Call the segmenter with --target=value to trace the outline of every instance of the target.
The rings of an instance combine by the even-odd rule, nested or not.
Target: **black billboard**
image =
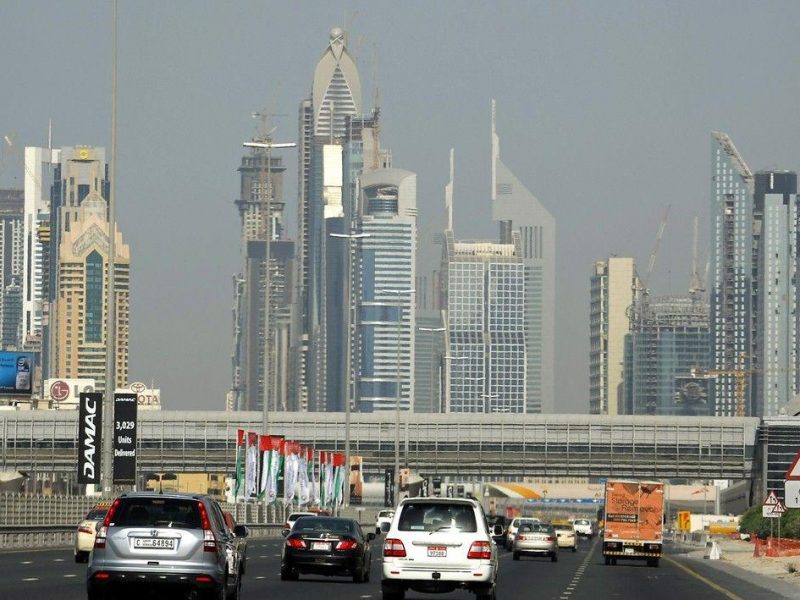
[[[137,411],[138,397],[136,393],[114,393],[114,422],[113,445],[113,483],[118,484],[132,484],[136,482],[136,457],[137,435]]]
[[[102,412],[103,394],[94,392],[84,393],[79,395],[78,448],[78,484],[100,484],[101,475],[102,431]]]

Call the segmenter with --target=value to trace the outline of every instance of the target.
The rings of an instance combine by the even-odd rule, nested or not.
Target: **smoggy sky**
[[[421,251],[429,263],[440,256],[431,239],[444,225],[443,196],[450,146],[456,147],[455,229],[460,238],[496,238],[497,227],[490,219],[490,98],[496,98],[502,159],[555,216],[557,229],[556,404],[560,412],[588,412],[588,330],[589,280],[593,261],[613,255],[634,256],[644,272],[664,210],[672,209],[650,285],[654,293],[686,293],[691,263],[692,217],[700,216],[700,263],[707,262],[711,130],[729,133],[752,170],[799,168],[800,2],[700,2],[423,2],[206,2],[120,1],[118,39],[118,219],[132,255],[130,378],[160,386],[165,409],[221,409],[231,381],[233,274],[239,269],[238,167],[244,142],[256,133],[252,111],[274,111],[278,141],[296,141],[298,103],[310,94],[313,72],[333,26],[344,26],[361,75],[365,109],[371,109],[377,82],[382,113],[382,144],[392,150],[395,166],[418,172]],[[22,146],[47,144],[48,119],[53,119],[54,145],[111,145],[111,2],[0,2],[0,134],[14,138],[16,150],[4,147],[0,156],[0,188],[23,187]],[[296,156],[287,153],[286,201],[288,221],[296,222]]]

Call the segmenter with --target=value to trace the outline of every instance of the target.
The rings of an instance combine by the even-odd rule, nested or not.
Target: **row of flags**
[[[237,429],[235,500],[246,499],[255,499],[269,504],[280,503],[287,505],[295,503],[301,506],[316,505],[322,508],[332,508],[341,506],[344,500],[345,477],[349,474],[345,468],[345,454],[318,450],[276,435],[262,435]]]

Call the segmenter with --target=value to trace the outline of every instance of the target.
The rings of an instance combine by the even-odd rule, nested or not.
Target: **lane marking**
[[[23,562],[19,563],[25,565],[32,564],[33,561],[22,561]]]
[[[62,558],[57,558],[56,560],[55,558],[53,562],[64,562],[64,559]]]
[[[73,578],[78,576],[75,574],[65,574],[64,577],[67,578]]]
[[[265,576],[256,576],[255,579],[258,580],[265,579]]]
[[[686,565],[682,564],[675,560],[666,556],[662,556],[663,559],[685,571],[685,572],[719,592],[731,600],[744,600],[742,597],[730,591],[713,581],[705,577]]]
[[[32,578],[23,578],[22,581],[27,582],[38,581],[38,578],[34,578],[36,577]]]

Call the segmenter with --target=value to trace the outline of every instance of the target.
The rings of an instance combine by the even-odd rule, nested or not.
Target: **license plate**
[[[151,549],[167,549],[171,550],[174,549],[175,540],[170,538],[134,538],[134,548]]]
[[[311,549],[315,551],[330,551],[330,544],[326,542],[312,542]]]
[[[632,554],[634,553],[634,549],[632,548],[625,548],[624,551],[625,554]]]
[[[447,550],[446,546],[427,546],[427,555],[430,557],[447,557]]]

